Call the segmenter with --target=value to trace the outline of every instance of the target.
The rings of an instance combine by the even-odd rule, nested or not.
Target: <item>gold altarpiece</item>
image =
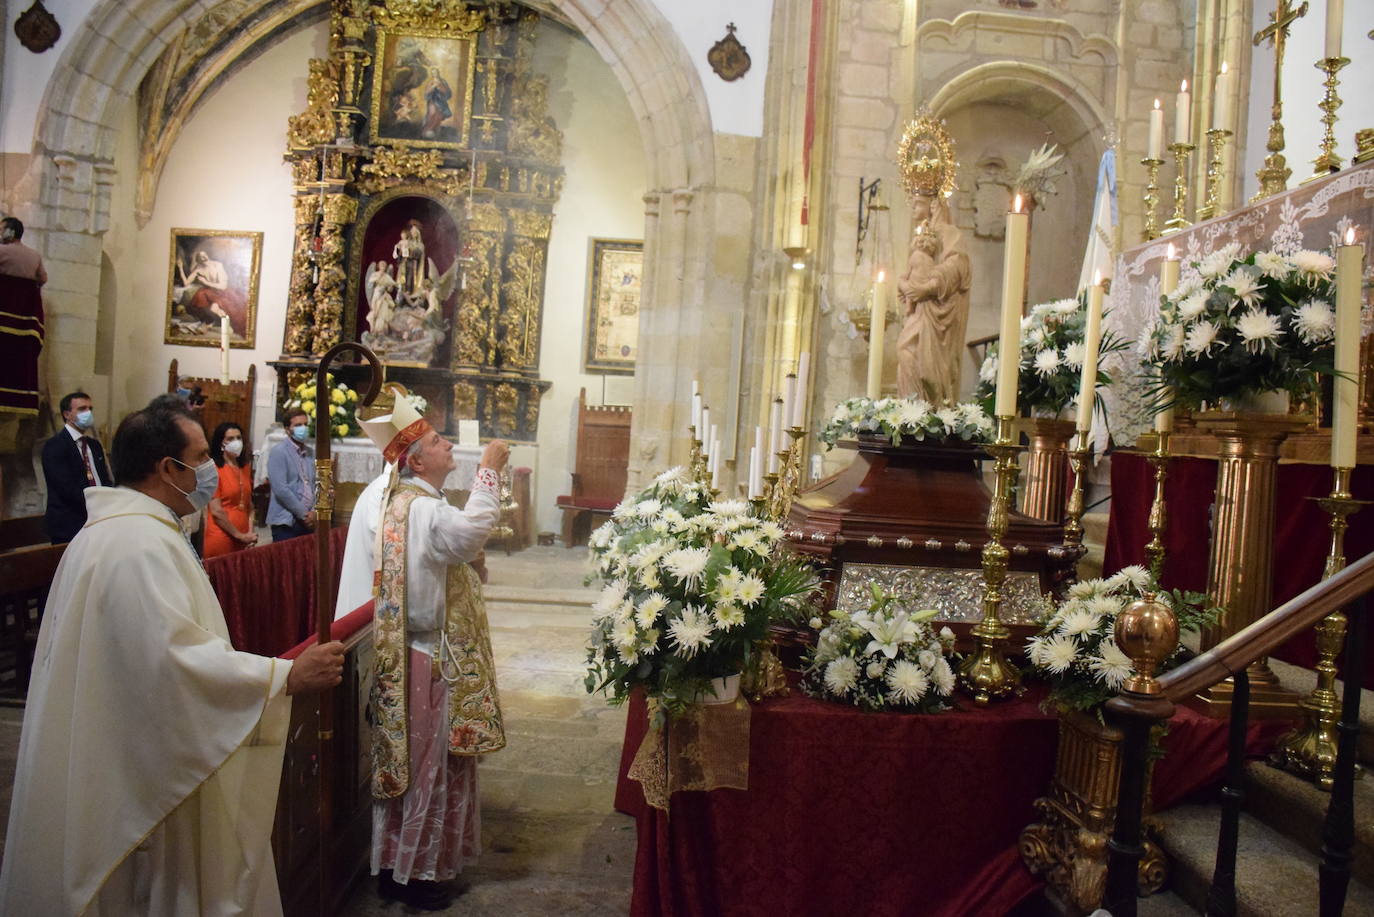
[[[331,0],[330,57],[310,61],[306,111],[289,119],[287,153],[295,189],[295,227],[283,353],[274,363],[281,391],[313,374],[320,355],[340,340],[359,340],[364,321],[360,304],[367,269],[364,241],[373,219],[398,207],[439,214],[457,231],[457,281],[443,310],[448,332],[427,365],[391,362],[387,374],[428,399],[431,418],[453,434],[460,419],[480,419],[483,435],[528,442],[536,439],[540,396],[552,384],[538,377],[542,305],[553,209],[562,190],[561,134],[547,111],[548,82],[530,68],[538,14],[512,3],[466,3],[461,0]],[[428,88],[440,80],[448,93],[424,121],[402,122],[390,107],[402,52],[423,63]]]

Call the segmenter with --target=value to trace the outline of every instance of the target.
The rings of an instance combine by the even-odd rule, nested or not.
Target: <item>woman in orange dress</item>
[[[252,481],[250,455],[241,428],[236,423],[224,422],[217,427],[211,439],[210,454],[218,467],[219,483],[215,496],[209,505],[204,540],[204,558],[228,554],[256,544],[258,539],[252,521]]]

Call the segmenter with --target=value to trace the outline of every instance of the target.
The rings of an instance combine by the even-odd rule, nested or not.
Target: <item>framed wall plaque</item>
[[[589,284],[584,369],[590,373],[633,375],[636,361],[643,268],[643,241],[592,238],[590,246]]]
[[[171,236],[164,342],[168,344],[215,347],[220,345],[220,318],[226,314],[231,322],[230,347],[251,350],[255,345],[255,329],[263,232],[173,228]]]

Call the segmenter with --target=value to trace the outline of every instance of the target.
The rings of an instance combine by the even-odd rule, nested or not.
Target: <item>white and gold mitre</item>
[[[365,433],[381,451],[386,462],[394,464],[403,456],[410,446],[433,429],[415,407],[405,389],[398,384],[388,383],[388,390],[394,393],[394,405],[390,413],[367,419],[359,418],[359,423]]]
[[[909,197],[949,196],[955,190],[957,166],[953,142],[942,119],[937,119],[924,104],[917,113],[917,117],[907,125],[898,150],[897,162],[902,178],[903,186]]]

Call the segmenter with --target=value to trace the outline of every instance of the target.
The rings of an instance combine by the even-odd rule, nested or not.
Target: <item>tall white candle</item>
[[[1163,144],[1164,116],[1159,99],[1154,99],[1154,108],[1150,111],[1149,122],[1148,158],[1156,160],[1163,160]]]
[[[1101,336],[1102,309],[1104,290],[1099,272],[1094,285],[1089,289],[1087,320],[1084,339],[1084,356],[1080,384],[1076,429],[1080,432],[1091,431],[1093,406],[1097,381],[1098,355]]]
[[[748,498],[752,500],[761,495],[761,488],[758,483],[759,477],[759,447],[755,445],[750,448],[749,469],[747,481],[747,490]]]
[[[226,385],[230,384],[229,361],[230,337],[230,319],[226,316],[221,316],[220,325],[220,342],[221,368],[220,379],[221,383]]]
[[[1325,37],[1325,59],[1333,59],[1341,57],[1344,0],[1327,0],[1326,8]]]
[[[1166,260],[1162,263],[1160,282],[1162,296],[1171,296],[1179,284],[1181,261],[1177,258],[1174,244],[1169,243]],[[1173,427],[1174,411],[1172,403],[1155,414],[1155,431],[1162,433],[1171,432]],[[1172,400],[1172,391],[1162,391],[1161,398],[1168,403]]]
[[[1181,86],[1176,98],[1174,130],[1173,143],[1178,144],[1185,144],[1190,142],[1191,132],[1191,96],[1188,90],[1188,82],[1186,79],[1181,82]]]
[[[705,454],[709,456],[712,445],[709,435],[710,431],[710,410],[708,406],[703,405],[700,416],[701,423],[697,430],[697,439],[702,443]]]
[[[869,399],[878,399],[881,395],[881,389],[884,352],[884,340],[886,324],[886,272],[880,269],[875,276],[870,307],[870,343],[867,373],[866,395]]]
[[[782,420],[783,402],[781,398],[777,398],[772,402],[770,418],[770,446],[768,451],[767,468],[768,473],[777,473],[779,463],[778,454],[782,451],[782,447],[784,433]]]
[[[801,352],[797,376],[797,390],[798,396],[793,407],[793,415],[789,422],[791,427],[802,427],[805,423],[805,408],[809,399],[809,383],[810,361],[811,357],[809,352]]]
[[[999,358],[995,410],[997,417],[1017,415],[1017,392],[1020,357],[1020,329],[1024,297],[1029,218],[1029,214],[1021,212],[1021,197],[1018,193],[1007,217],[1004,250],[1003,291],[999,341]]]
[[[1353,468],[1356,464],[1356,437],[1357,433],[1361,295],[1364,255],[1364,245],[1354,244],[1353,228],[1347,232],[1345,244],[1337,248],[1336,287],[1336,324],[1333,393],[1333,410],[1331,466]]]
[[[1227,130],[1230,122],[1233,101],[1232,96],[1232,86],[1233,80],[1227,62],[1223,62],[1215,81],[1213,91],[1212,128],[1218,130]]]
[[[794,405],[797,398],[797,379],[794,374],[788,373],[784,380],[782,419],[784,423],[790,424]]]
[[[692,400],[692,406],[691,421],[695,437],[699,439],[703,431],[701,426],[703,405],[701,393],[693,391]]]
[[[709,428],[709,438],[710,450],[709,454],[713,463],[718,459],[719,443],[719,428],[717,424],[712,423]]]
[[[755,426],[754,447],[761,467],[765,451],[765,437],[763,428],[760,426]],[[760,468],[760,474],[762,473]]]

